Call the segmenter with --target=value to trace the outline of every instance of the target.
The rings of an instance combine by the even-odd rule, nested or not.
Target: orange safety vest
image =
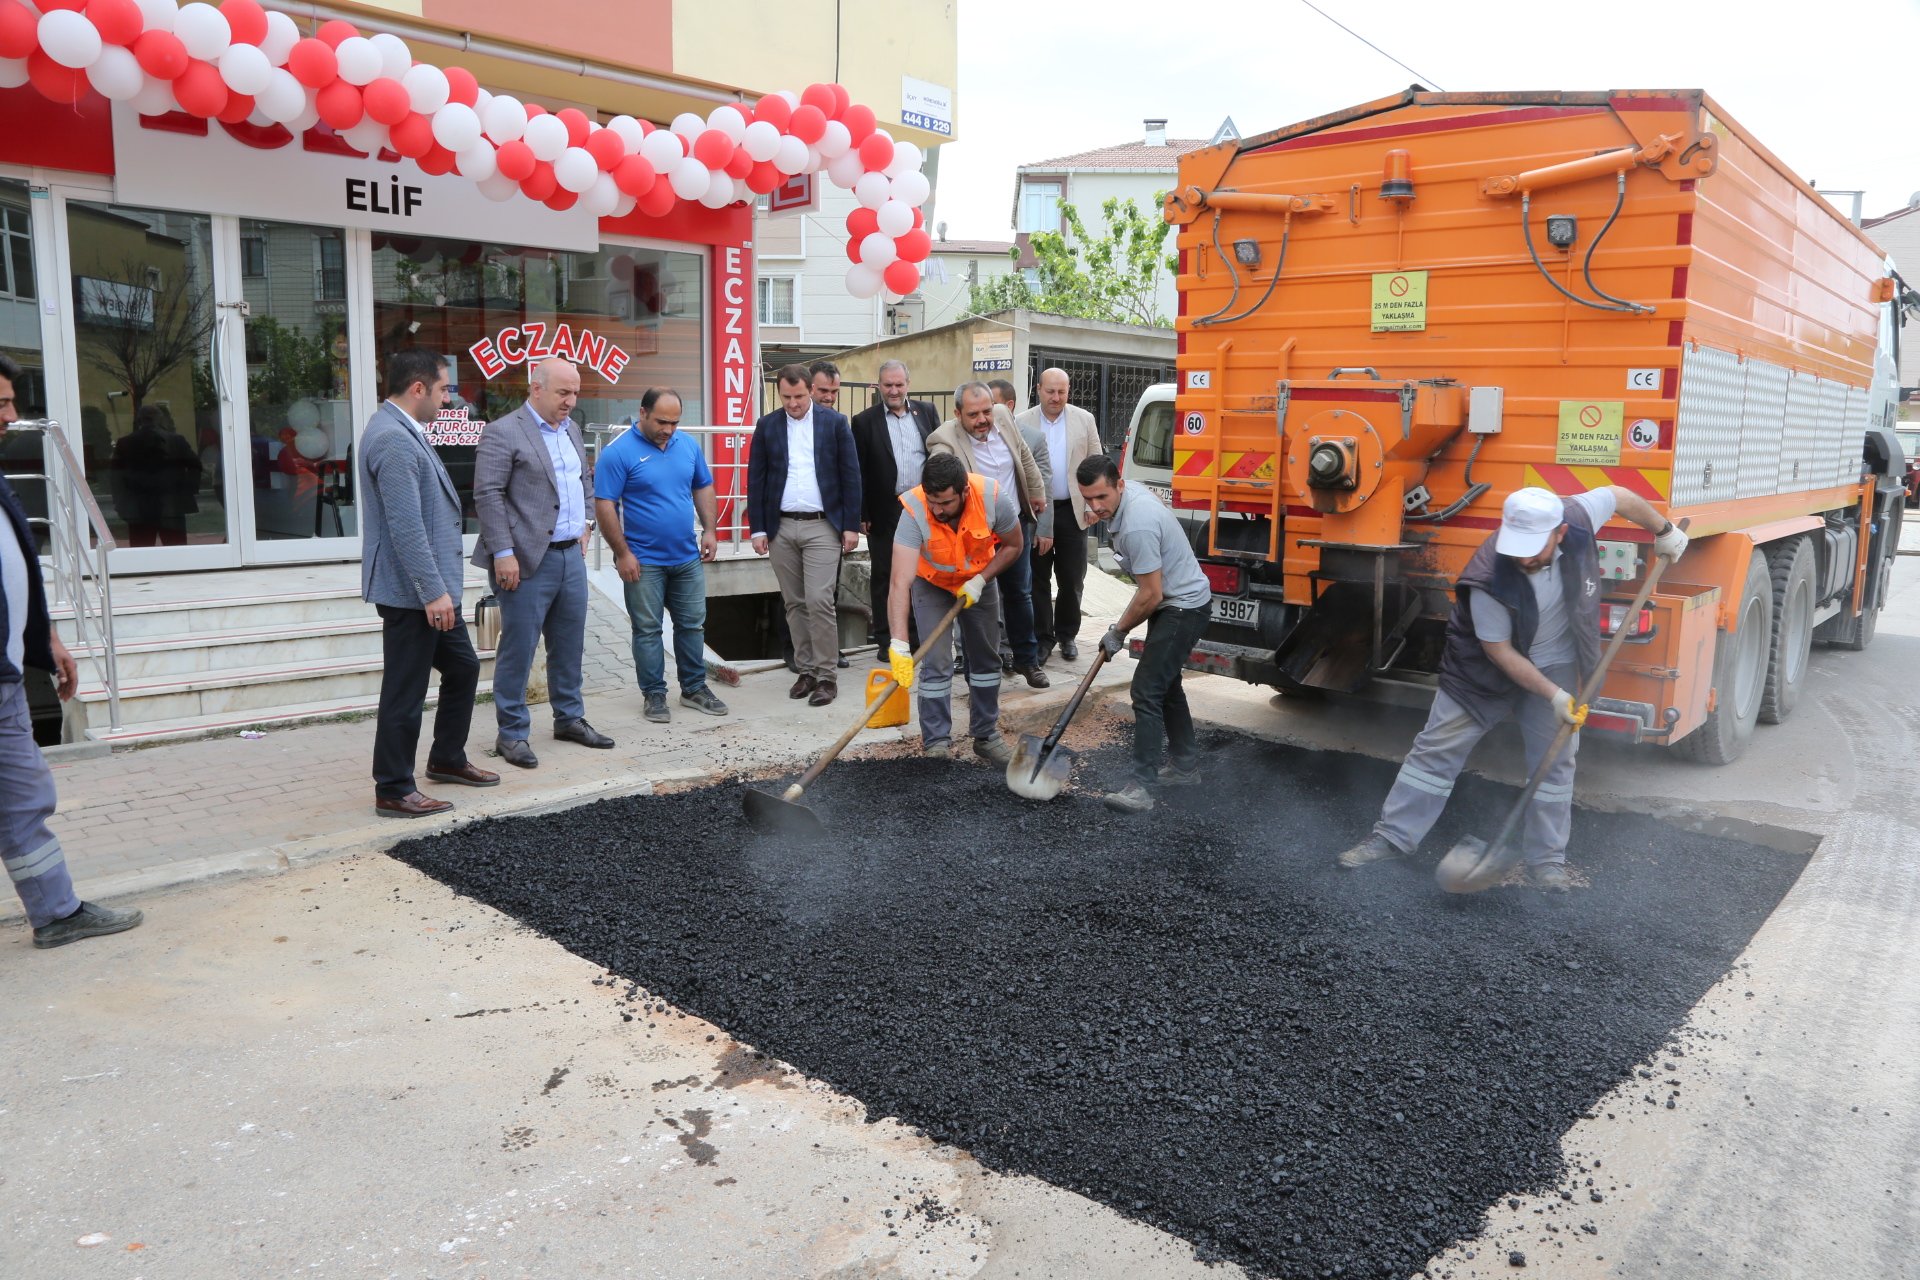
[[[993,530],[991,516],[998,499],[998,481],[969,472],[965,504],[957,527],[931,516],[923,486],[917,486],[899,497],[906,515],[918,525],[922,540],[917,576],[952,594],[987,567],[997,550],[999,541]]]

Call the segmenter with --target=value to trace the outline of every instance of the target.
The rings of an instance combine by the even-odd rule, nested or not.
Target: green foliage
[[[282,324],[271,316],[259,316],[248,320],[249,365],[248,398],[254,405],[283,407],[307,396],[326,397],[332,384],[332,363],[327,341],[321,337],[307,337],[296,328]]]
[[[1021,308],[1093,320],[1170,327],[1172,320],[1158,311],[1157,298],[1160,281],[1177,270],[1177,258],[1165,250],[1172,228],[1158,215],[1159,195],[1151,212],[1143,214],[1135,201],[1110,198],[1101,205],[1106,225],[1101,237],[1089,237],[1078,209],[1062,200],[1059,204],[1066,231],[1031,233],[1028,244],[1036,260],[1038,282],[1032,284],[1018,271],[971,287],[967,309],[982,314]]]

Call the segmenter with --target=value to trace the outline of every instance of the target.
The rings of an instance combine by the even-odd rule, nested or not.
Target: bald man
[[[1036,430],[1045,437],[1049,463],[1049,516],[1039,533],[1052,536],[1050,545],[1033,556],[1033,611],[1040,661],[1045,662],[1057,645],[1061,658],[1071,661],[1078,659],[1077,635],[1081,622],[1081,603],[1088,562],[1086,528],[1093,520],[1074,478],[1081,463],[1103,452],[1097,425],[1092,413],[1069,403],[1070,381],[1064,369],[1043,369],[1038,381],[1038,403],[1015,417],[1021,430]]]
[[[579,429],[570,418],[580,392],[580,376],[574,364],[556,357],[536,365],[530,373],[528,399],[518,410],[485,426],[475,457],[474,501],[481,528],[472,563],[490,571],[502,619],[493,688],[498,734],[495,750],[507,763],[530,770],[539,764],[528,742],[531,722],[525,689],[536,644],[544,634],[547,645],[547,673],[555,739],[598,749],[610,749],[615,743],[586,722],[582,692],[582,663],[588,604],[585,555],[593,523],[592,484]]]

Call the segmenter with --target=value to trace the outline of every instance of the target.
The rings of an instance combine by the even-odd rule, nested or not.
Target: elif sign
[[[615,343],[583,326],[577,330],[565,323],[551,324],[529,321],[521,325],[507,326],[491,337],[480,339],[468,349],[483,377],[493,379],[512,367],[556,357],[589,367],[611,383],[616,383],[632,357]]]

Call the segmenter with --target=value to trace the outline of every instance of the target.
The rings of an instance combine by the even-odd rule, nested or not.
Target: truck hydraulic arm
[[[1165,214],[1170,223],[1191,223],[1205,210],[1284,214],[1309,214],[1332,211],[1337,204],[1334,196],[1322,194],[1295,194],[1207,190],[1193,185],[1169,194],[1165,201]]]
[[[1638,166],[1655,167],[1677,156],[1674,167],[1688,172],[1686,176],[1704,176],[1712,172],[1714,165],[1712,154],[1716,141],[1712,133],[1704,133],[1691,138],[1684,134],[1662,134],[1644,146],[1622,148],[1515,174],[1490,177],[1482,181],[1482,193],[1488,196],[1509,196],[1573,183]]]

